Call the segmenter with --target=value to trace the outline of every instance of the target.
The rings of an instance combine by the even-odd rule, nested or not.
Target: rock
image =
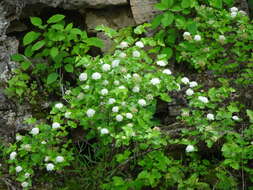
[[[87,28],[88,32],[95,32],[95,30],[96,26],[100,25],[104,24],[102,25],[108,26],[114,29],[119,29],[128,26],[134,26],[135,24],[135,22],[131,14],[131,12],[129,8],[127,7],[120,7],[114,8],[116,7],[110,7],[112,8],[108,8],[100,10],[89,10],[86,15],[86,20]]]
[[[97,37],[103,40],[104,44],[104,47],[100,50],[104,53],[108,53],[112,51],[111,50],[113,44],[113,40],[111,39],[102,32],[98,32],[97,35]]]
[[[154,5],[160,1],[158,0],[147,0],[149,1],[141,0],[130,0],[131,10],[132,8],[132,13],[136,23],[139,24],[141,24],[152,20],[153,17],[161,12],[154,9]]]
[[[41,3],[51,7],[58,7],[66,9],[74,9],[93,8],[102,8],[108,6],[120,5],[124,5],[128,4],[127,0],[25,0],[25,4],[27,5],[30,4],[34,4]]]

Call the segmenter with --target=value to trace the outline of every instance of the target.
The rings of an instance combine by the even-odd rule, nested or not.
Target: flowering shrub
[[[89,189],[121,190],[150,188],[155,189],[237,189],[253,182],[251,162],[253,158],[252,145],[253,131],[252,133],[253,112],[249,105],[244,105],[239,96],[237,87],[229,77],[211,76],[217,81],[212,85],[195,81],[176,73],[176,69],[172,71],[171,67],[180,63],[172,65],[170,60],[173,54],[172,47],[177,55],[175,61],[186,62],[198,69],[205,71],[209,69],[220,74],[229,71],[236,72],[238,65],[232,68],[229,61],[227,65],[227,56],[232,55],[233,61],[250,59],[251,54],[245,46],[246,40],[241,43],[236,43],[232,36],[242,35],[241,31],[231,27],[237,24],[249,28],[249,34],[251,26],[248,22],[248,17],[234,7],[228,11],[199,6],[197,1],[180,1],[162,0],[156,7],[166,12],[155,19],[152,27],[162,24],[163,29],[153,37],[140,37],[151,24],[144,24],[136,27],[131,35],[122,40],[118,31],[100,25],[97,30],[104,31],[109,37],[114,38],[115,46],[115,51],[111,54],[93,57],[87,54],[69,52],[64,48],[60,48],[52,44],[50,52],[55,53],[53,49],[57,48],[57,56],[67,51],[71,59],[53,71],[59,71],[53,81],[49,74],[44,80],[44,85],[49,85],[52,91],[60,83],[65,85],[57,95],[61,96],[48,114],[47,121],[41,122],[31,118],[26,121],[31,127],[29,134],[16,134],[16,141],[3,151],[9,170],[9,175],[13,176],[23,189],[30,189],[38,176],[43,176],[47,173],[51,174],[56,171],[57,175],[62,173],[69,177],[63,169],[82,174],[79,183],[74,182],[70,187],[77,189]],[[175,102],[174,98],[182,97],[186,104],[177,118],[177,122],[165,124],[156,117],[157,109],[161,101],[168,106]],[[63,68],[68,72],[65,66],[69,64],[73,66],[73,82],[58,80],[62,73]],[[79,132],[82,140],[88,148],[76,150],[72,134],[73,130]],[[220,9],[223,2],[230,6],[231,1],[209,0],[210,5]],[[60,39],[66,28],[53,25],[46,34],[50,31],[56,29]],[[62,22],[63,17],[59,15],[51,17],[48,21]],[[198,16],[194,19],[185,20],[182,15],[192,13]],[[39,18],[32,18],[33,24],[43,29]],[[40,49],[39,57],[49,49],[43,45]],[[197,61],[203,58],[206,62],[200,66]],[[81,39],[76,48],[82,47],[82,36],[79,31]],[[25,82],[21,95],[30,84]],[[21,67],[24,60],[18,55],[16,60],[21,62]],[[203,52],[207,43],[210,47],[208,52]],[[24,41],[32,43],[31,38],[25,37]],[[227,48],[226,54],[222,55],[223,48]],[[67,40],[62,47],[69,47]],[[240,55],[238,48],[245,48]],[[204,21],[214,20],[212,25]],[[169,26],[176,26],[172,29],[167,30]],[[170,36],[165,40],[165,34]],[[34,73],[37,68],[31,68]],[[248,69],[242,68],[243,73]],[[68,184],[69,178],[64,185]]]

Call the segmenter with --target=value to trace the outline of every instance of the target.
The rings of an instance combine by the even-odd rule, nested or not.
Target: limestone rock
[[[130,0],[130,3],[134,19],[137,24],[141,24],[150,21],[155,15],[160,13],[160,12],[154,9],[154,5],[160,1],[158,0]]]
[[[29,4],[33,4],[40,3],[45,4],[51,7],[60,7],[66,9],[73,9],[92,8],[100,8],[108,6],[119,5],[123,5],[128,3],[127,0],[25,0],[26,5]]]

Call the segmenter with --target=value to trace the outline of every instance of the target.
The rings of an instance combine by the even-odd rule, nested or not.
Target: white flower
[[[23,169],[21,166],[17,166],[15,169],[17,173],[21,172]]]
[[[150,82],[152,85],[156,85],[160,84],[160,79],[158,78],[152,78]]]
[[[201,102],[206,103],[210,102],[209,101],[208,98],[207,98],[203,96],[199,96],[198,98]]]
[[[195,92],[191,89],[187,89],[186,92],[187,97],[188,96],[192,96],[194,93]]]
[[[30,177],[30,173],[26,172],[28,173],[25,173],[25,178],[29,178]]]
[[[41,144],[44,144],[42,145],[46,144],[46,141],[42,141]]]
[[[195,41],[201,41],[201,36],[199,35],[195,35],[194,38]]]
[[[224,35],[220,35],[219,37],[219,41],[224,42],[226,39]]]
[[[134,57],[140,57],[141,53],[140,55],[140,52],[135,50],[135,52],[134,50],[132,54],[133,56]]]
[[[66,90],[65,93],[66,95],[70,95],[71,94],[71,90]]]
[[[33,128],[30,133],[33,135],[35,135],[39,134],[39,128]]]
[[[121,89],[126,89],[126,87],[122,85],[117,88]]]
[[[133,76],[135,78],[140,78],[140,76],[136,73],[134,73]]]
[[[186,150],[186,152],[191,152],[195,151],[195,149],[193,145],[187,145]]]
[[[120,43],[120,48],[123,48],[121,49],[126,48],[129,46],[127,42],[123,41]]]
[[[93,117],[95,113],[95,110],[93,109],[88,109],[86,113],[87,116],[89,117]]]
[[[187,84],[190,82],[188,78],[187,77],[183,77],[181,80],[182,83]]]
[[[60,163],[64,161],[64,157],[62,156],[57,156],[55,160],[57,163]]]
[[[119,107],[118,106],[114,106],[112,109],[112,112],[117,113],[119,111]]]
[[[153,98],[154,98],[152,94],[149,94],[146,96],[147,100],[153,100]]]
[[[11,152],[10,156],[10,160],[14,160],[16,158],[17,154],[16,152]]]
[[[125,58],[126,57],[126,53],[122,52],[119,54],[120,59],[121,58]]]
[[[114,80],[114,85],[119,85],[120,83],[117,79],[115,82]]]
[[[108,90],[105,88],[103,89],[102,89],[100,93],[103,95],[107,95],[108,94]]]
[[[229,9],[231,10],[229,11],[234,12],[238,12],[238,8],[237,7],[233,7]]]
[[[236,121],[240,120],[240,118],[239,117],[235,115],[236,116],[232,116],[232,119]]]
[[[103,64],[102,66],[102,70],[105,71],[105,72],[110,70],[111,68],[112,67],[108,64]]]
[[[126,79],[130,79],[132,77],[130,76],[132,75],[128,74],[123,77]]]
[[[65,118],[70,118],[70,117],[72,113],[70,112],[66,112],[64,115]]]
[[[122,101],[124,102],[121,102],[122,107],[123,106],[126,106],[126,102]]]
[[[52,125],[52,128],[55,129],[60,128],[61,127],[59,123],[58,122],[54,122]]]
[[[47,166],[46,167],[47,171],[52,171],[54,168],[55,167],[54,164],[50,163],[49,163],[45,165]]]
[[[207,115],[207,119],[210,120],[214,120],[215,119],[213,114],[208,113]]]
[[[26,144],[21,147],[23,148],[27,151],[30,151],[31,149],[31,145],[30,144]]]
[[[23,137],[20,135],[16,135],[16,140],[18,141],[22,140]]]
[[[44,159],[45,162],[48,162],[50,159],[49,155],[48,157],[47,155]]]
[[[127,119],[132,119],[133,118],[133,114],[131,113],[127,113],[125,114]]]
[[[172,73],[170,69],[164,69],[163,72],[164,74],[171,75]]]
[[[97,72],[96,72],[92,74],[92,79],[97,80],[101,79],[101,74]]]
[[[116,60],[118,59],[112,61],[112,67],[114,68],[119,66],[120,60]]]
[[[193,81],[189,83],[189,86],[192,88],[197,86],[199,84],[197,82]]]
[[[123,120],[123,116],[119,114],[119,115],[116,116],[116,120],[119,122],[121,122]]]
[[[21,186],[24,188],[28,187],[29,183],[28,185],[28,182],[23,182],[22,181]]]
[[[157,64],[158,65],[162,67],[166,66],[168,64],[167,61],[161,60],[160,60],[156,62]]]
[[[109,104],[113,104],[117,101],[113,98],[109,98],[108,103]]]
[[[55,108],[59,109],[63,108],[63,104],[61,103],[57,103],[56,105],[55,103]]]
[[[141,48],[145,47],[144,46],[143,42],[139,41],[138,40],[135,44],[137,47]]]
[[[191,34],[188,32],[184,32],[183,35],[184,39],[188,39],[187,40],[191,37]]]
[[[79,76],[79,80],[82,81],[83,81],[87,80],[88,76],[87,73],[81,73]]]
[[[135,86],[132,90],[133,92],[138,93],[140,90],[139,86]]]
[[[233,18],[237,16],[237,12],[231,12],[231,17]]]
[[[109,132],[110,131],[106,128],[103,128],[100,130],[101,134],[108,134]]]
[[[109,81],[107,80],[105,80],[101,83],[106,86],[107,85],[109,84]]]
[[[138,99],[138,104],[142,106],[145,106],[146,105],[146,101],[144,99],[140,99],[139,101]]]

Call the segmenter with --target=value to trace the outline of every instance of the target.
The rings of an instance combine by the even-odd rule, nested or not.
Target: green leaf
[[[52,57],[53,58],[57,56],[59,52],[57,47],[53,47],[52,49],[51,47],[50,54]]]
[[[216,8],[221,9],[223,7],[222,0],[209,0],[210,5]]]
[[[94,46],[100,48],[102,48],[104,45],[103,41],[98,38],[94,37],[90,37],[92,38],[89,38],[85,40],[88,46]]]
[[[38,17],[30,17],[30,19],[31,23],[35,26],[40,27],[42,26],[42,20]]]
[[[191,21],[187,23],[187,31],[193,34],[196,34],[197,32],[197,23],[193,21]]]
[[[168,11],[167,12],[163,14],[163,19],[162,17],[161,22],[163,27],[167,27],[167,26],[171,25],[174,20],[174,14],[172,12]]]
[[[50,84],[56,81],[58,77],[58,74],[56,73],[52,73],[48,75],[47,80],[47,84]]]
[[[160,94],[161,101],[162,100],[166,102],[171,102],[172,100],[172,99],[167,93],[164,93]]]
[[[25,46],[31,43],[37,39],[38,39],[41,34],[37,32],[32,31],[30,32],[29,32],[24,36],[23,41],[23,45]]]
[[[152,20],[151,24],[153,29],[157,28],[161,23],[162,17],[163,19],[163,15],[159,15],[157,16]]]
[[[161,3],[159,3],[154,6],[156,9],[164,11],[164,10],[168,9],[173,5],[174,1],[175,0],[161,0]]]
[[[71,65],[73,64],[68,64],[64,66],[64,67],[67,72],[71,72],[71,74],[74,70],[73,66]]]
[[[57,15],[54,15],[47,20],[47,23],[50,23],[48,24],[52,23],[56,23],[64,19],[65,17],[66,16],[59,14],[55,14]]]
[[[250,122],[253,123],[253,111],[251,110],[246,110],[246,112],[249,118],[250,118]]]
[[[45,40],[43,40],[36,42],[32,47],[32,51],[36,51],[43,47],[45,44]]]
[[[23,70],[27,70],[30,66],[32,63],[29,61],[25,61],[21,63],[21,67]]]
[[[192,0],[182,0],[181,4],[182,8],[189,8],[191,6],[192,2]]]
[[[24,56],[21,54],[14,54],[11,56],[11,60],[14,61],[19,62],[24,60]]]
[[[173,50],[169,47],[165,48],[164,47],[161,53],[164,54],[166,54],[166,58],[169,59],[171,58],[173,54]]]

